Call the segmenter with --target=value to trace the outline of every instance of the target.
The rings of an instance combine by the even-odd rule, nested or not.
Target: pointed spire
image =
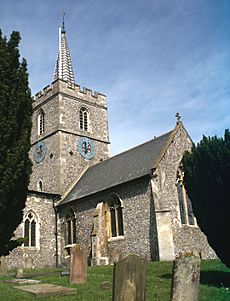
[[[66,35],[65,26],[65,20],[64,18],[65,14],[63,11],[63,16],[62,25],[59,29],[59,46],[57,58],[55,67],[54,76],[54,81],[58,79],[61,79],[71,84],[74,84],[74,76],[73,71],[70,54],[68,47]]]

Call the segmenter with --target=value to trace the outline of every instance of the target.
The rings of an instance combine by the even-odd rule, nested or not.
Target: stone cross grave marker
[[[113,290],[113,301],[145,301],[146,295],[146,278],[147,262],[145,259],[133,254],[130,254],[120,261],[115,263],[114,267]]]
[[[6,258],[3,256],[1,256],[0,259],[0,275],[6,275],[7,273],[7,269]]]
[[[71,250],[70,270],[70,282],[76,284],[82,283],[86,283],[87,281],[87,258],[86,251],[84,247],[80,245],[75,245]]]
[[[200,276],[200,257],[193,254],[186,254],[178,257],[174,260],[173,265],[173,273],[171,293],[171,301],[198,301],[198,295]]]

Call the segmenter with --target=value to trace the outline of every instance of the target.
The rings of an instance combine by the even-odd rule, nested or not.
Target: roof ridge
[[[137,145],[127,150],[123,151],[122,152],[108,158],[93,165],[89,166],[89,170],[90,169],[98,165],[104,163],[102,162],[106,162],[114,158],[126,153],[138,148],[151,142],[154,140],[157,140],[165,136],[166,135],[167,135],[175,130],[175,127],[174,129],[170,131],[163,134],[162,135],[155,138],[151,139],[147,141]]]

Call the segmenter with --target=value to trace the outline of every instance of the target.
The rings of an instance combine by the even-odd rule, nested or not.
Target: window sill
[[[75,244],[69,244],[64,246],[64,249],[71,248],[75,246],[77,244],[73,243]]]
[[[117,237],[112,237],[108,239],[108,242],[118,241],[125,240],[125,237],[123,236],[115,236]]]
[[[41,249],[39,247],[31,246],[21,246],[22,249],[35,251],[39,251]]]
[[[181,224],[181,227],[187,227],[198,228],[200,227],[196,224],[194,225],[186,224]]]

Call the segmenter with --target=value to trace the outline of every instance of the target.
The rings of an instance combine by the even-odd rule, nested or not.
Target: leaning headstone
[[[173,263],[173,273],[171,293],[171,301],[198,301],[198,295],[200,276],[200,257],[194,254],[185,254],[176,258]]]
[[[115,263],[114,267],[113,290],[113,301],[145,301],[146,295],[146,278],[147,262],[145,259],[133,254],[130,254],[120,261]]]
[[[87,258],[86,251],[84,247],[79,245],[77,245],[72,248],[71,249],[71,253],[70,272],[70,282],[76,284],[82,283],[86,283],[87,281]]]
[[[7,269],[6,258],[3,256],[1,256],[0,259],[0,275],[6,275],[7,273]]]

